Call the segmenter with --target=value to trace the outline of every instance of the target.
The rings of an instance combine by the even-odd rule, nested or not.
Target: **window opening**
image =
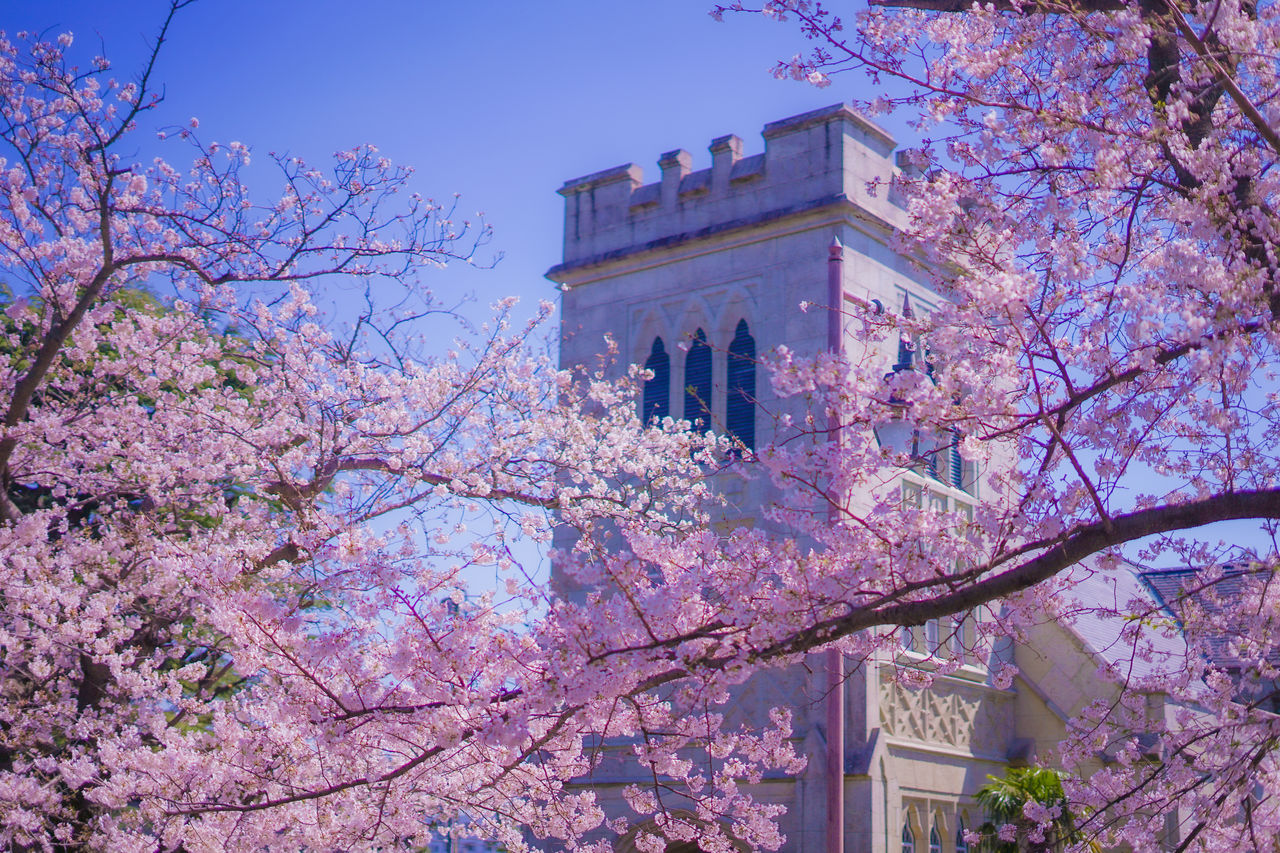
[[[642,408],[643,421],[647,425],[670,416],[670,358],[666,351],[661,337],[655,337],[650,354],[644,365],[645,369],[652,372],[652,377],[644,381]]]
[[[694,432],[706,432],[710,427],[711,422],[712,370],[712,353],[703,329],[699,328],[695,333],[686,358],[684,382],[685,387],[684,400],[684,418],[690,421]]]
[[[756,347],[744,318],[737,325],[734,338],[729,346],[727,368],[726,428],[728,433],[748,449],[755,449],[755,403],[756,381],[755,369]]]
[[[901,847],[902,853],[915,853],[915,842],[914,835],[908,823],[904,821],[901,837],[902,846]]]
[[[950,639],[952,652],[955,657],[963,661],[966,654],[966,643],[965,632],[967,624],[966,614],[957,614],[952,617],[952,634]]]
[[[935,824],[935,826],[931,828],[929,836],[929,853],[941,853],[942,849],[941,839],[939,834]]]
[[[958,490],[964,490],[964,477],[963,462],[959,448],[961,437],[959,431],[952,429],[951,434],[951,441],[948,451],[948,471],[951,485]]]

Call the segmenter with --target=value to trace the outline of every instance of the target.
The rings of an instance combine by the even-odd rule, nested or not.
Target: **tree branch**
[[[1153,535],[1196,528],[1217,522],[1242,519],[1280,519],[1280,488],[1215,495],[1205,499],[1141,510],[1074,528],[1033,558],[962,588],[921,601],[908,601],[880,608],[857,609],[845,616],[816,622],[810,629],[761,652],[759,658],[800,653],[864,629],[885,625],[918,626],[932,619],[963,612],[977,606],[1025,590],[1106,549]],[[996,560],[987,569],[996,570],[1002,561]]]

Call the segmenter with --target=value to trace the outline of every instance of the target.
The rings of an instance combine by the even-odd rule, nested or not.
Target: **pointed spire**
[[[893,371],[897,372],[914,368],[915,352],[915,345],[909,333],[905,329],[900,335],[897,363],[893,366]],[[905,319],[912,319],[914,315],[908,294],[904,294],[904,298],[901,316]]]

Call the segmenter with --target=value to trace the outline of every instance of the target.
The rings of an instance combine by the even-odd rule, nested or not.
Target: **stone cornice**
[[[556,283],[565,283],[564,279],[593,268],[715,237],[730,236],[789,218],[829,211],[842,213],[850,219],[871,227],[885,237],[892,235],[896,229],[892,224],[862,207],[841,192],[802,203],[764,211],[751,216],[718,223],[702,228],[666,236],[642,243],[605,252],[578,260],[555,265],[545,273],[545,277]]]

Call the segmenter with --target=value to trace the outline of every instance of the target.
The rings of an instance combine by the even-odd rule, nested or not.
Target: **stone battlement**
[[[898,225],[902,212],[890,192],[891,181],[898,170],[892,155],[896,144],[890,135],[843,103],[769,123],[763,130],[765,153],[743,157],[743,141],[735,135],[720,136],[710,143],[711,167],[693,172],[690,152],[678,148],[660,156],[661,181],[644,185],[642,168],[630,163],[567,181],[558,192],[565,197],[564,261],[558,269],[588,265],[655,246],[666,245],[831,204],[854,203],[872,218]],[[879,191],[868,191],[869,182],[879,183]]]

